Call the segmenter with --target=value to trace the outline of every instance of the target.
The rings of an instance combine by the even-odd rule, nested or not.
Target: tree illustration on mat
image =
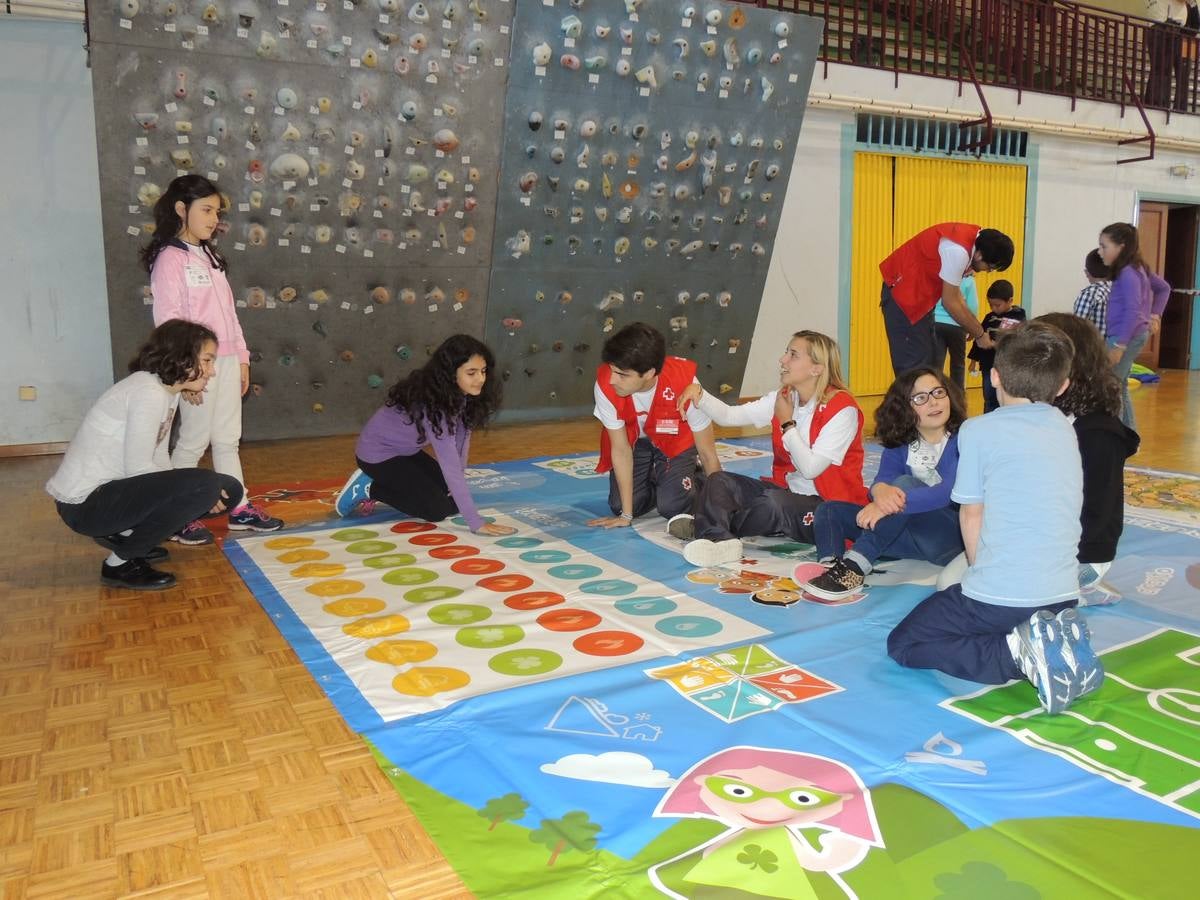
[[[596,845],[595,835],[601,830],[601,826],[591,821],[589,815],[583,811],[573,811],[556,820],[543,819],[540,828],[531,832],[529,840],[543,845],[552,851],[546,866],[552,866],[563,851],[570,849],[585,851],[594,849]]]
[[[491,822],[487,831],[492,831],[501,821],[513,821],[521,819],[525,814],[529,804],[518,793],[509,793],[500,797],[490,799],[477,813]]]

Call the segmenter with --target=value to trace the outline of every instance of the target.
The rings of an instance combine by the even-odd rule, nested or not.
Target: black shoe
[[[169,558],[169,552],[165,547],[157,546],[149,551],[143,558],[147,563],[153,564],[167,561]]]
[[[102,563],[101,582],[106,586],[139,590],[163,590],[171,587],[177,582],[173,574],[154,569],[143,559],[134,559],[117,566]]]

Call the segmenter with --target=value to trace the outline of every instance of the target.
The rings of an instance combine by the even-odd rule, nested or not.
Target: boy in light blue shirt
[[[934,308],[934,356],[933,367],[938,370],[942,370],[948,352],[950,357],[950,377],[960,388],[965,390],[966,364],[966,344],[968,336],[966,330],[953,319],[940,301]],[[974,275],[972,274],[963,278],[960,286],[964,301],[971,312],[978,318],[979,310],[979,300]]]
[[[964,679],[997,685],[1023,676],[1035,685],[1042,707],[1049,713],[1061,712],[1074,700],[1097,689],[1103,681],[1103,667],[1092,649],[1087,624],[1075,608],[1079,596],[1077,554],[1082,502],[1082,467],[1075,433],[1067,418],[1050,403],[1067,388],[1073,350],[1069,338],[1057,327],[1034,321],[1007,332],[998,343],[991,378],[1001,405],[993,414],[968,420],[959,431],[959,466],[951,499],[960,504],[960,520],[969,568],[961,583],[937,592],[920,603],[888,636],[888,654],[902,666],[936,669]]]

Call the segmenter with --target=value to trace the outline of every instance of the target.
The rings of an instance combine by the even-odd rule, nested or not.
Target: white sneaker
[[[739,561],[743,555],[743,549],[742,540],[735,538],[718,541],[713,541],[705,539],[693,540],[686,544],[683,555],[686,561],[695,566],[707,568],[708,567],[725,565]]]
[[[693,541],[695,532],[694,517],[690,514],[683,513],[673,516],[668,520],[666,530],[670,536],[682,541]]]

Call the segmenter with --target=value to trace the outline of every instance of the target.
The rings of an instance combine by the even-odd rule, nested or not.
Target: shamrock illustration
[[[772,873],[778,869],[778,859],[775,853],[756,844],[747,844],[745,848],[737,857],[738,862],[750,866],[751,869],[760,868],[767,873]]]

